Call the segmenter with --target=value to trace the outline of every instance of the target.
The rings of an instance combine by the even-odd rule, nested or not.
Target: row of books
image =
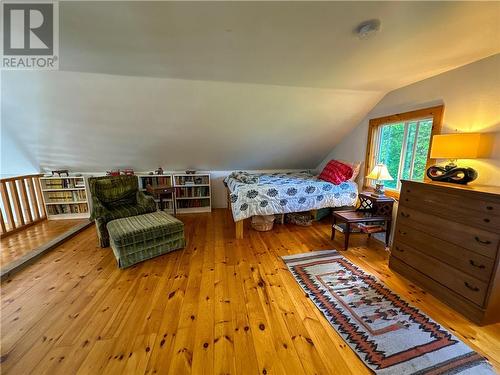
[[[210,201],[206,199],[201,199],[197,200],[183,200],[177,201],[177,208],[181,209],[184,208],[190,208],[205,207],[209,207],[210,205]]]
[[[369,224],[365,223],[354,223],[350,224],[350,233],[374,233],[381,232],[385,231],[385,227],[384,222],[374,222]],[[346,229],[346,223],[338,223],[334,224],[334,228],[341,233],[345,233]]]
[[[83,178],[73,179],[74,178],[68,179],[62,178],[60,179],[53,179],[43,180],[44,182],[44,188],[47,189],[54,189],[75,188],[81,188],[85,187],[84,180]]]
[[[176,190],[176,194],[177,198],[192,197],[206,197],[210,196],[210,190],[208,186],[207,187],[201,186],[202,187],[184,188],[177,188]]]
[[[178,185],[208,185],[209,183],[209,176],[199,176],[193,175],[195,176],[175,176],[175,184]]]
[[[171,186],[171,178],[167,176],[153,176],[149,177],[141,177],[141,179],[142,187],[145,188],[147,184],[149,184],[153,187],[160,186]]]
[[[70,214],[86,213],[88,212],[88,208],[86,203],[81,203],[79,204],[69,204],[51,205],[47,206],[47,211],[49,215]]]
[[[86,200],[86,194],[85,190],[74,190],[76,191],[53,192],[46,192],[47,203],[48,202],[52,203],[63,202],[67,202],[82,201]]]

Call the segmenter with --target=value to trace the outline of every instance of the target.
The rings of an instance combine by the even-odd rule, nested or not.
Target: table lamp
[[[448,159],[447,165],[443,167],[436,165],[429,167],[426,173],[429,178],[434,181],[447,182],[461,184],[466,184],[476,179],[478,175],[474,169],[469,167],[459,167],[455,164],[457,159],[471,159],[481,157],[484,150],[484,144],[481,140],[481,134],[477,133],[459,133],[453,134],[434,135],[432,139],[432,143],[430,155],[430,159]]]
[[[373,196],[378,197],[384,196],[384,185],[383,181],[393,180],[392,176],[389,173],[386,165],[381,163],[380,164],[376,164],[370,173],[366,178],[376,180],[376,186],[375,190],[372,194]]]

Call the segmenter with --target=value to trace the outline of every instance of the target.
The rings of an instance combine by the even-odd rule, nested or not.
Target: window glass
[[[377,163],[381,163],[386,164],[390,175],[395,179],[390,181],[385,181],[384,184],[387,188],[396,189],[397,185],[397,179],[401,157],[401,152],[404,139],[405,125],[404,123],[398,123],[396,124],[389,124],[381,127],[380,141],[379,154],[378,153]]]
[[[422,181],[425,175],[427,158],[430,142],[432,130],[432,120],[426,120],[424,121],[420,121],[415,154],[415,158],[412,176],[411,177],[412,180]]]
[[[389,172],[393,179],[392,181],[383,181],[386,188],[396,190],[400,188],[400,179],[409,179],[422,181],[425,175],[427,157],[428,153],[432,129],[432,119],[426,119],[422,120],[413,120],[405,122],[386,124],[381,126],[379,132],[379,143],[377,151],[376,162],[386,164]]]

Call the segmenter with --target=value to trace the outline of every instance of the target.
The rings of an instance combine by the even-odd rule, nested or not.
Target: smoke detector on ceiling
[[[379,19],[371,19],[373,20],[368,20],[361,23],[355,28],[354,33],[361,39],[366,39],[371,37],[375,35],[380,29],[380,27],[381,23]]]

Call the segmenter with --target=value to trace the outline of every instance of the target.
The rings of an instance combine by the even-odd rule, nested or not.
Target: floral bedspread
[[[299,212],[328,207],[353,206],[356,202],[358,194],[357,184],[353,182],[346,182],[336,185],[319,179],[307,172],[291,172],[287,173],[256,174],[259,178],[258,183],[252,184],[244,183],[228,176],[224,181],[230,191],[231,208],[234,220],[238,221],[256,215],[268,215],[282,213]]]

